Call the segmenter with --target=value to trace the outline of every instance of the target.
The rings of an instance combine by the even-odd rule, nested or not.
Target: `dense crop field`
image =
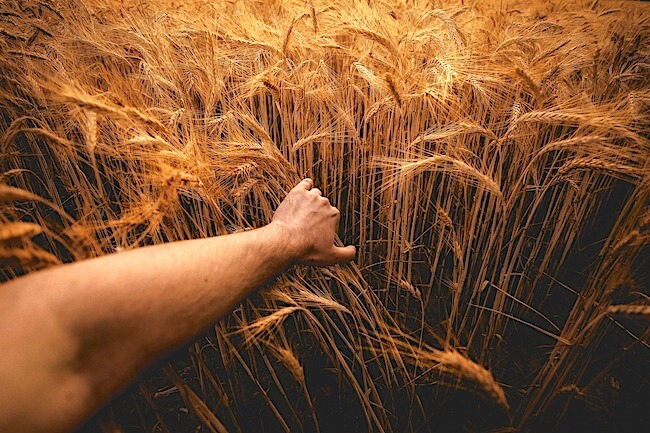
[[[619,431],[648,424],[648,245],[650,238],[650,11],[634,2],[560,1],[260,0],[256,1],[2,0],[0,4],[0,275],[5,280],[49,266],[170,241],[221,235],[266,224],[289,188],[308,175],[341,212],[340,238],[360,251],[354,263],[319,269],[297,266],[262,289],[207,333],[146,374],[85,427],[92,432],[343,432],[468,431],[472,432]]]

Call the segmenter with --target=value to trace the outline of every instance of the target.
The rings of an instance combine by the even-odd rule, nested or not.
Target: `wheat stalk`
[[[0,224],[0,242],[5,242],[17,239],[33,237],[43,232],[43,228],[39,224],[20,222],[11,222],[13,223]]]
[[[28,191],[18,188],[14,187],[4,184],[0,184],[0,203],[8,203],[17,201],[22,200],[36,200],[40,199],[40,198]]]
[[[40,267],[60,264],[61,262],[56,256],[46,251],[32,248],[28,249],[8,248],[0,247],[0,262],[5,266],[33,266]]]
[[[440,352],[439,359],[443,368],[470,380],[480,385],[483,390],[501,406],[508,410],[509,408],[503,389],[493,378],[491,373],[483,367],[467,358],[458,352],[451,350]]]
[[[464,175],[469,178],[475,180],[482,186],[500,198],[504,197],[496,181],[487,175],[482,173],[475,168],[455,158],[448,156],[439,154],[426,157],[422,159],[409,162],[402,162],[398,168],[401,175],[403,176],[415,174],[422,171],[444,169],[445,165],[450,164],[453,168],[450,172]]]
[[[633,318],[646,318],[650,317],[650,305],[643,305],[641,304],[637,305],[629,304],[631,305],[622,304],[620,305],[613,305],[607,308],[606,313],[609,315],[614,315]]]

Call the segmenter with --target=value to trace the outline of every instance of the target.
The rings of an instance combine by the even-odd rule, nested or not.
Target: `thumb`
[[[350,261],[354,259],[356,254],[356,247],[351,245],[344,247],[339,247],[333,246],[333,258],[335,263],[342,263]]]

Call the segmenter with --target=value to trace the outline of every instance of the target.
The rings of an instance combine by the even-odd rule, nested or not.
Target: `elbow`
[[[35,432],[68,432],[85,420],[95,408],[92,389],[86,377],[75,370],[75,361],[78,355],[79,343],[61,323],[48,304],[33,293],[26,294],[10,293],[5,291],[0,301],[0,363],[3,367],[0,371],[0,432],[30,433]]]

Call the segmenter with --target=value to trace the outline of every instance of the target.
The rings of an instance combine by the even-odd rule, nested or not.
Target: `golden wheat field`
[[[165,362],[154,367],[83,427],[86,432],[487,432],[642,431],[648,423],[649,378],[650,104],[650,9],[636,2],[572,1],[241,0],[25,0],[0,0],[0,272],[3,281],[49,266],[176,240],[216,236],[265,225],[288,190],[307,175],[341,211],[339,239],[359,249],[354,263],[324,268],[295,267],[250,297],[230,315]]]

